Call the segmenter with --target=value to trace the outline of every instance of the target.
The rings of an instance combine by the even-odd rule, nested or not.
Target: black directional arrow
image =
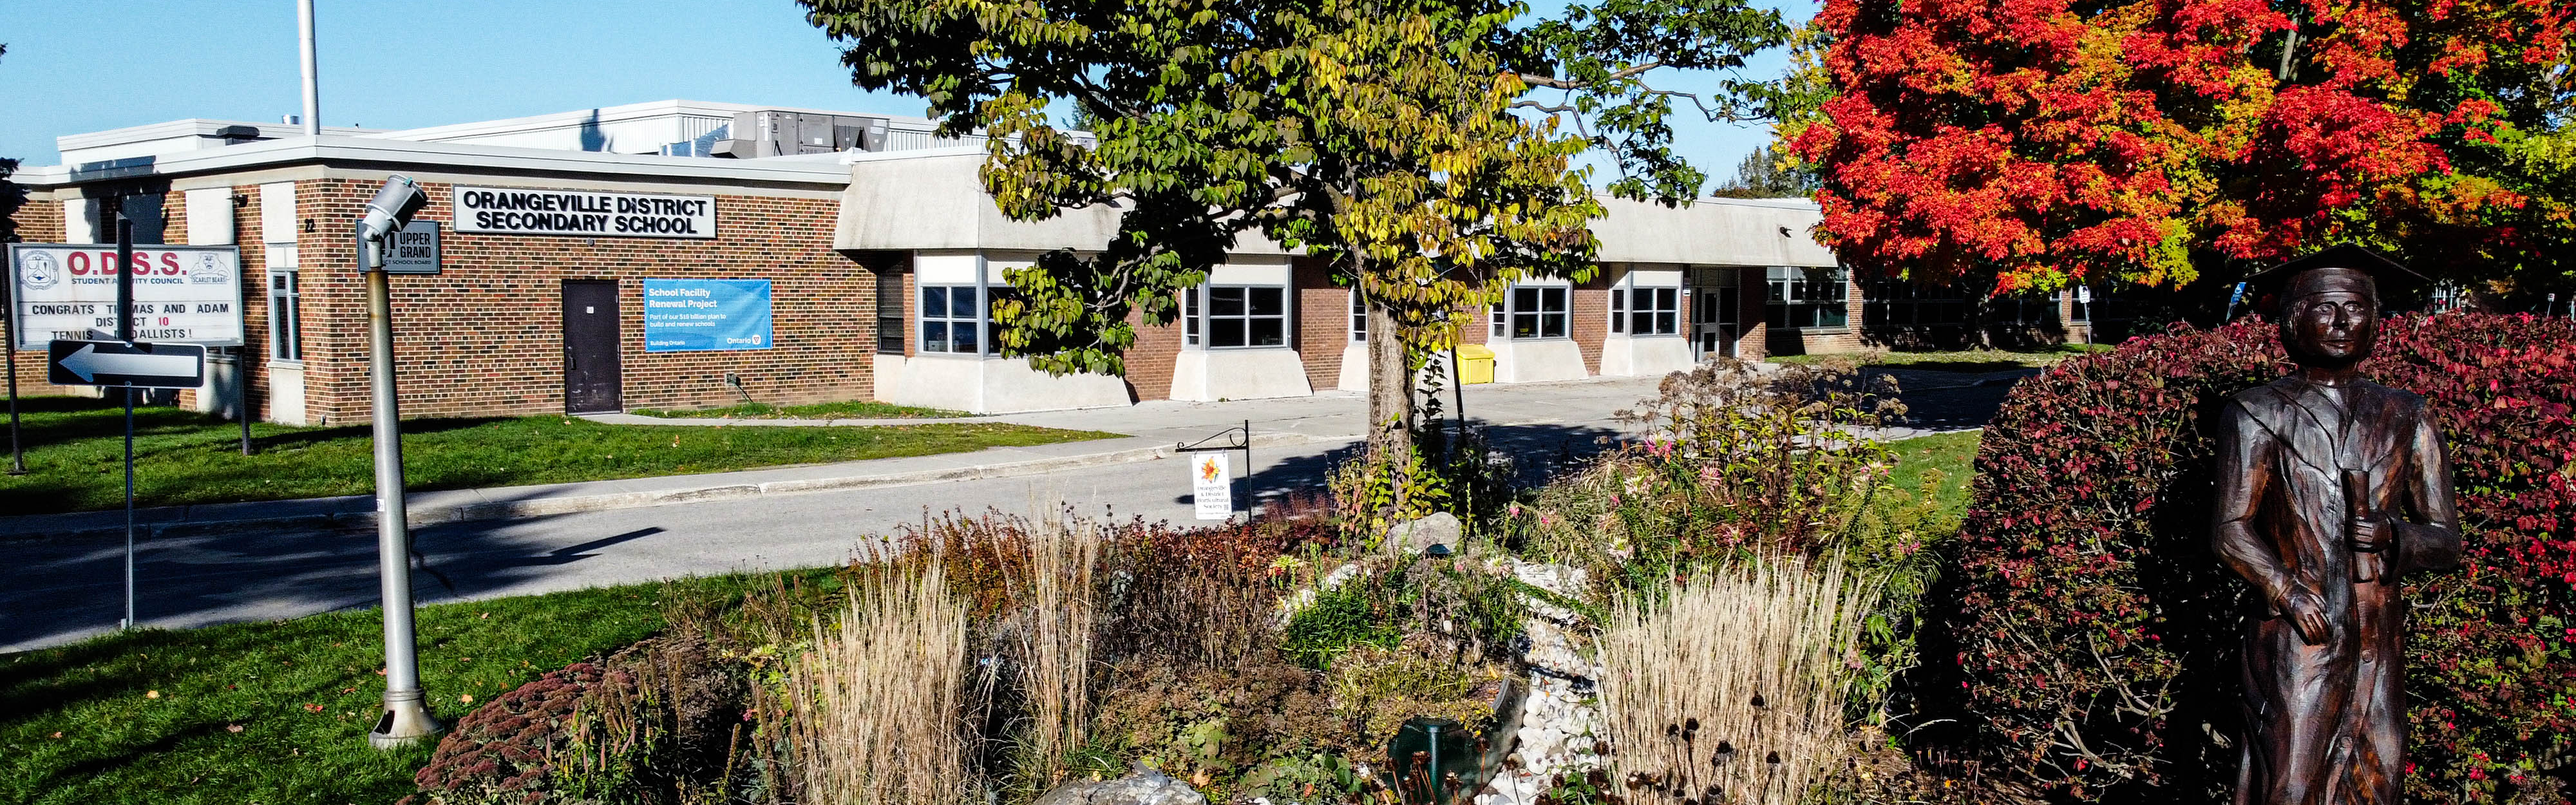
[[[49,343],[49,382],[58,385],[83,385],[158,388],[200,388],[202,384],[205,347],[196,345],[135,343],[111,341],[56,340]]]

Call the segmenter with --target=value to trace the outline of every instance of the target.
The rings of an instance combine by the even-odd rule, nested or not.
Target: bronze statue
[[[2221,560],[2250,584],[2257,601],[2248,619],[2243,669],[2247,726],[2236,800],[2241,805],[2400,803],[2405,743],[2402,577],[2409,571],[2449,569],[2461,555],[2450,469],[2438,432],[2422,397],[2359,377],[2357,366],[2371,353],[2380,319],[2378,285],[2414,278],[2410,271],[2365,250],[2345,246],[2286,264],[2252,280],[2269,295],[2296,370],[2274,383],[2235,395],[2221,418],[2213,544]]]

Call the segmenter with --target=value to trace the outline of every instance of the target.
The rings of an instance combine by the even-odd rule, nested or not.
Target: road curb
[[[940,469],[745,483],[720,483],[694,487],[449,505],[415,505],[407,510],[407,521],[414,526],[473,521],[538,517],[620,509],[928,483],[994,479],[1155,460],[1177,454],[1171,445],[1107,452]],[[137,538],[209,536],[258,530],[374,528],[378,518],[373,510],[189,520],[185,506],[138,510]],[[0,519],[0,541],[122,536],[124,524],[68,523],[50,529],[41,520],[95,520],[117,512],[86,512]],[[1284,433],[1255,436],[1253,448],[1280,447],[1357,439]],[[362,500],[371,509],[372,496],[274,502],[299,503],[330,508]]]

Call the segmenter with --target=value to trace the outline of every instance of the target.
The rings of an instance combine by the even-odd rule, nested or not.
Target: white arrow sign
[[[96,385],[171,388],[197,388],[202,386],[204,347],[180,344],[131,343],[116,341],[57,340],[49,344],[49,381],[59,385]]]
[[[198,359],[189,355],[113,354],[97,353],[95,345],[85,345],[61,361],[64,368],[90,382],[98,374],[167,376],[190,376],[195,374]]]

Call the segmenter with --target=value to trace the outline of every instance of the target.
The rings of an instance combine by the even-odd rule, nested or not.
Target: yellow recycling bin
[[[1495,353],[1488,347],[1478,344],[1461,344],[1456,349],[1459,364],[1458,376],[1462,384],[1486,384],[1494,382],[1494,369]]]

